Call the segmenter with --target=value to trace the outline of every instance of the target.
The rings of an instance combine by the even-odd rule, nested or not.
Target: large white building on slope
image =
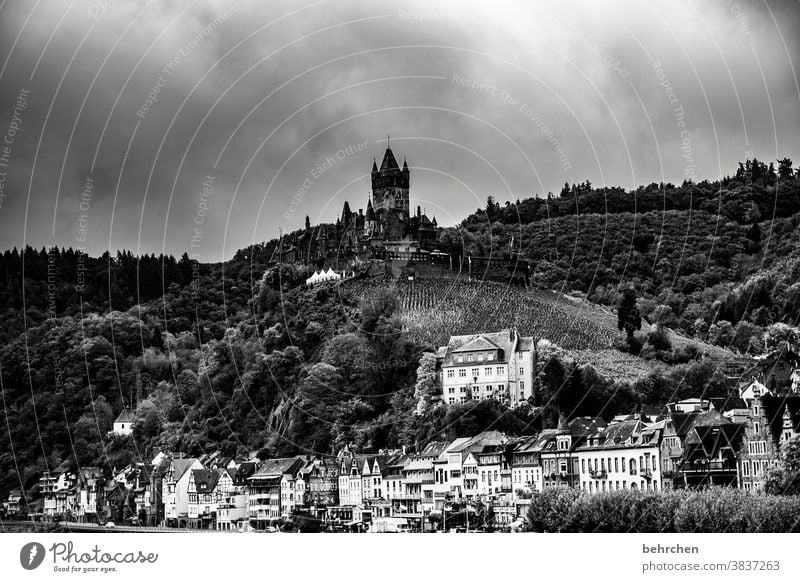
[[[535,344],[533,338],[520,336],[515,330],[451,337],[447,346],[439,348],[437,355],[439,366],[443,403],[450,405],[473,400],[496,399],[514,407],[528,399],[532,394],[534,371],[536,363]]]

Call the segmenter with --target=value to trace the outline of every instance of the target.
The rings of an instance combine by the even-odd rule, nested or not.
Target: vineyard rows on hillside
[[[552,291],[514,287],[494,282],[469,281],[465,279],[448,278],[434,279],[419,278],[413,281],[379,279],[349,281],[343,287],[343,291],[359,296],[381,287],[391,287],[399,296],[402,308],[402,319],[405,331],[416,340],[433,345],[445,345],[450,336],[470,334],[516,327],[521,335],[550,340],[568,349],[606,349],[611,347],[618,336],[613,315],[586,302],[575,303]]]

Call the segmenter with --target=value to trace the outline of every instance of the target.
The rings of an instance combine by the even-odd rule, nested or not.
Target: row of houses
[[[365,453],[344,448],[334,457],[297,456],[288,458],[235,460],[214,453],[193,459],[160,451],[149,463],[134,464],[106,479],[98,468],[45,472],[39,481],[40,505],[26,504],[20,492],[13,492],[4,504],[7,515],[27,507],[31,518],[123,523],[228,531],[267,531],[298,513],[325,523],[355,527],[385,518],[403,518],[410,527],[425,530],[443,522],[454,503],[491,506],[496,525],[510,525],[524,515],[534,495],[552,487],[575,487],[590,493],[630,489],[651,491],[719,484],[751,490],[762,489],[768,469],[777,463],[782,443],[800,434],[800,396],[777,396],[757,380],[743,388],[738,399],[724,410],[708,400],[691,399],[673,403],[655,417],[636,413],[607,421],[597,417],[560,418],[558,426],[530,436],[512,437],[494,430],[449,441],[432,441],[419,451],[387,450]]]

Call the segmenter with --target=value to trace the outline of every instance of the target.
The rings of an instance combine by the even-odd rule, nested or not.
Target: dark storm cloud
[[[445,224],[454,224],[491,194],[502,200],[555,191],[567,180],[631,187],[652,181],[715,178],[749,155],[768,160],[786,156],[800,158],[800,112],[796,74],[798,3],[700,2],[582,2],[492,3],[490,8],[466,2],[240,2],[100,2],[50,3],[6,2],[0,14],[0,58],[7,61],[0,86],[0,133],[7,134],[21,89],[30,92],[11,146],[0,208],[0,247],[55,244],[86,247],[92,253],[125,248],[147,252],[196,252],[203,261],[227,258],[237,249],[301,225],[307,213],[313,222],[334,220],[346,198],[354,209],[365,205],[372,158],[382,156],[387,132],[392,132],[392,149],[412,166],[412,199]]]

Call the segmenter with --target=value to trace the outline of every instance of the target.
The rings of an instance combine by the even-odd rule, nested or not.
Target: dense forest
[[[166,256],[135,257],[127,252],[92,258],[69,249],[15,250],[0,255],[0,297],[3,305],[0,371],[4,430],[0,430],[0,495],[21,486],[35,495],[39,472],[65,465],[97,465],[108,471],[149,456],[155,446],[193,454],[219,449],[228,454],[280,455],[306,452],[331,453],[346,443],[363,450],[404,445],[418,448],[433,439],[470,435],[489,428],[524,435],[554,422],[558,414],[611,416],[687,396],[726,397],[729,387],[713,364],[685,354],[634,383],[602,376],[591,366],[575,363],[554,345],[542,344],[535,397],[513,412],[494,400],[443,407],[438,401],[432,345],[403,332],[398,296],[384,285],[358,295],[343,293],[335,283],[307,289],[308,266],[268,264],[276,241],[245,248],[224,264],[206,265]],[[477,255],[516,250],[532,259],[534,284],[616,307],[623,289],[634,288],[639,311],[650,321],[743,353],[756,353],[795,331],[800,307],[800,178],[787,159],[775,167],[751,160],[741,165],[736,174],[718,182],[652,185],[633,192],[582,185],[565,188],[561,195],[527,199],[502,207],[492,200],[456,228],[440,229],[440,241],[458,244]],[[133,437],[110,437],[113,419],[126,405],[132,408],[136,422]],[[652,332],[642,356],[671,352],[662,334]]]
[[[530,198],[501,206],[490,196],[485,208],[476,210],[457,227],[443,231],[440,238],[479,256],[514,251],[529,257],[534,265],[533,280],[540,286],[586,297],[591,301],[610,306],[617,304],[621,287],[634,287],[638,294],[640,311],[648,320],[744,353],[762,350],[763,344],[756,341],[770,324],[781,323],[796,327],[800,308],[800,170],[793,170],[791,160],[783,159],[776,166],[751,159],[740,165],[736,173],[717,182],[673,184],[653,184],[628,192],[620,188],[594,188],[588,183],[564,187],[559,197]]]

